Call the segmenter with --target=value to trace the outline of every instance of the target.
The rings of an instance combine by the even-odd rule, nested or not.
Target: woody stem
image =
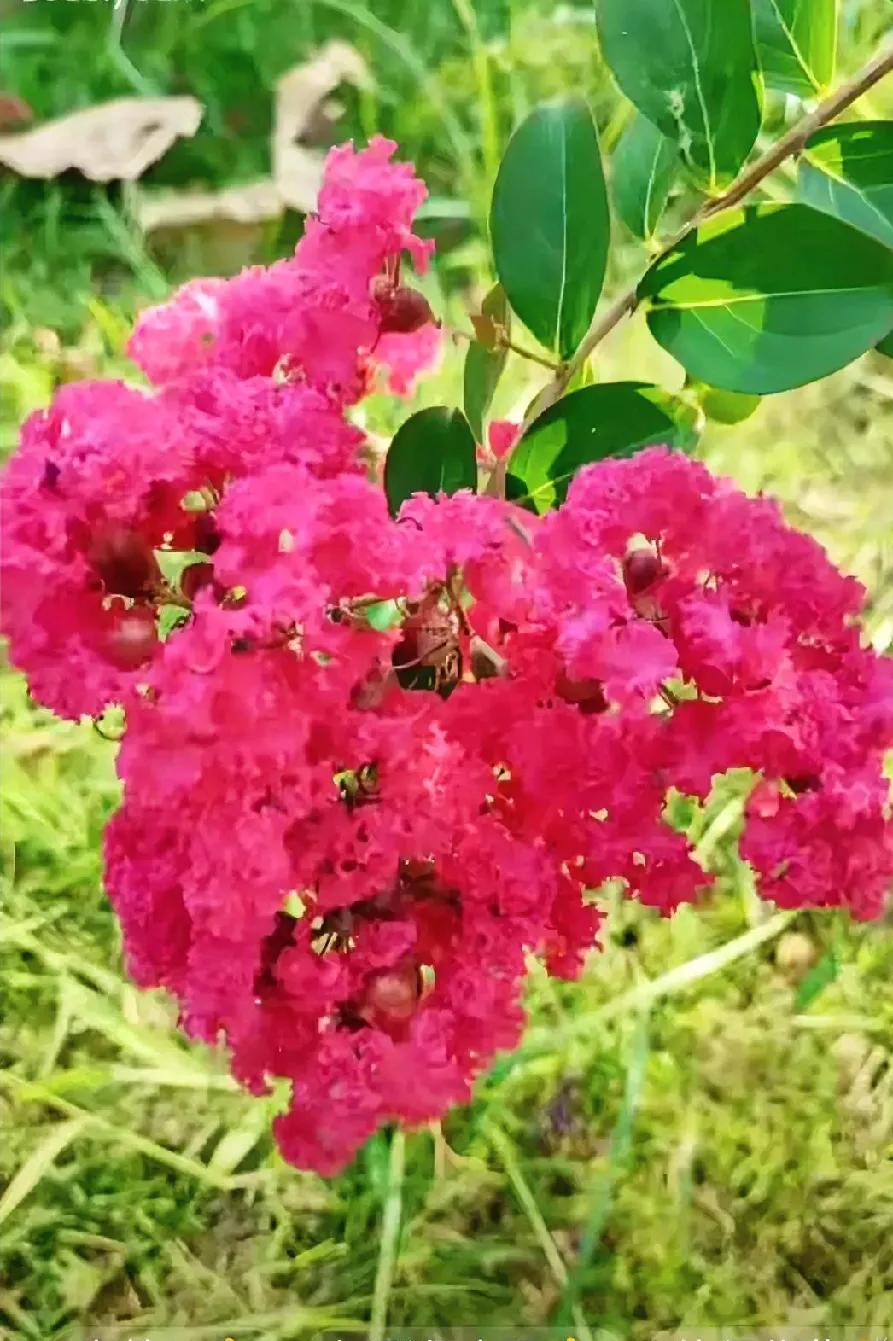
[[[746,168],[724,193],[705,202],[695,213],[663,246],[651,266],[667,256],[692,232],[712,217],[740,203],[787,159],[801,152],[808,139],[819,129],[833,120],[888,74],[893,72],[893,45],[874,57],[858,72],[788,131],[767,152]],[[595,349],[627,316],[635,312],[640,304],[639,289],[643,276],[623,292],[603,314],[596,316],[574,355],[559,368],[555,376],[535,398],[525,417],[524,429],[558,400],[574,376]]]

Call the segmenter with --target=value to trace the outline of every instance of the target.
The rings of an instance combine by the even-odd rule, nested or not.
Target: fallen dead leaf
[[[359,87],[368,85],[370,76],[360,52],[348,44],[337,40],[328,43],[309,61],[294,67],[283,75],[277,84],[274,126],[272,138],[272,174],[282,200],[287,205],[304,213],[314,208],[322,176],[324,155],[303,143],[311,128],[316,129],[323,115],[330,125],[335,121],[327,98],[341,82],[349,82]]]
[[[26,177],[50,178],[74,168],[93,181],[134,180],[167,151],[177,138],[193,136],[200,124],[203,108],[193,97],[132,98],[109,101],[53,120],[31,130],[13,135],[0,135],[0,162]]]
[[[161,228],[178,228],[217,222],[232,222],[242,224],[255,224],[276,216],[282,209],[282,201],[273,179],[267,178],[243,185],[231,187],[218,192],[196,191],[142,193],[134,204],[134,214],[139,227],[146,232],[152,232]]]
[[[308,143],[334,125],[341,110],[328,96],[344,81],[365,87],[371,78],[360,52],[348,44],[337,40],[327,43],[310,60],[290,68],[277,83],[271,148],[272,176],[218,191],[142,192],[133,203],[136,220],[145,233],[210,224],[256,224],[277,216],[287,207],[306,213],[314,210],[323,173],[324,154]]]

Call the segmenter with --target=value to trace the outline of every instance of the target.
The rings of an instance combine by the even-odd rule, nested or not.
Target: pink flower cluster
[[[786,906],[848,905],[859,918],[880,913],[893,868],[883,751],[893,742],[893,670],[859,643],[860,585],[838,573],[815,542],[788,529],[774,503],[749,499],[696,463],[661,448],[582,470],[561,509],[542,520],[488,496],[412,497],[393,520],[346,409],[372,387],[380,364],[402,390],[436,355],[438,331],[425,301],[399,278],[403,253],[423,267],[428,249],[410,230],[424,188],[384,140],[332,152],[316,216],[292,259],[224,281],[197,281],[139,321],[130,349],[155,389],[92,382],[64,389],[48,412],[33,416],[3,480],[5,630],[36,697],[69,717],[123,703],[128,723],[118,762],[125,798],[106,835],[106,883],[123,927],[129,969],[138,983],[175,992],[187,1031],[211,1042],[225,1035],[236,1076],[258,1093],[276,1076],[291,1081],[291,1107],[275,1123],[285,1158],[330,1174],[385,1120],[430,1120],[469,1096],[473,1080],[522,1030],[521,993],[528,953],[540,954],[553,974],[573,976],[598,938],[599,910],[592,894],[609,878],[667,913],[710,883],[683,836],[665,822],[670,790],[705,798],[718,774],[744,767],[756,776],[741,845],[767,896]]]

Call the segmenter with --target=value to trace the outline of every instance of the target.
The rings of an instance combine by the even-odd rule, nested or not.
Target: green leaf
[[[567,384],[565,394],[590,386],[597,380],[592,360],[587,358],[576,368]]]
[[[837,220],[803,205],[763,205],[722,214],[692,233],[648,271],[639,288],[639,298],[650,301],[648,324],[656,340],[683,365],[691,377],[726,390],[755,394],[779,392],[822,378],[857,358],[887,334],[893,322],[893,252]]]
[[[645,446],[663,443],[686,450],[696,441],[694,410],[656,386],[635,382],[595,384],[562,398],[534,422],[512,454],[506,496],[541,514],[563,503],[570,481],[582,466],[610,457],[630,456]]]
[[[403,613],[398,602],[392,599],[387,599],[380,602],[376,602],[365,607],[364,612],[368,624],[377,631],[384,632],[396,626],[402,621]]]
[[[506,348],[489,349],[476,340],[469,346],[464,365],[464,412],[477,442],[484,441],[484,423],[505,364],[508,352]],[[498,283],[488,293],[482,304],[482,314],[508,331],[510,326],[510,313],[504,289]]]
[[[795,1000],[795,1011],[804,1012],[830,986],[836,981],[839,976],[842,966],[839,952],[832,947],[817,962],[804,977],[800,983]]]
[[[875,121],[850,123],[827,127],[811,137],[805,146],[799,169],[799,194],[802,201],[852,225],[888,246],[893,248],[893,121]]]
[[[575,97],[537,107],[517,129],[509,143],[495,182],[490,217],[490,228],[496,271],[513,309],[542,344],[566,359],[576,350],[589,325],[602,289],[608,251],[610,224],[605,184],[596,130],[586,101]]]
[[[613,156],[613,199],[618,216],[636,237],[647,240],[654,235],[666,205],[679,165],[678,148],[646,118],[638,113],[624,131]]]
[[[603,53],[619,85],[636,107],[678,146],[685,161],[708,190],[727,184],[736,176],[756,141],[762,118],[762,85],[755,48],[749,0],[597,0],[598,27]]]
[[[835,74],[838,10],[837,0],[754,0],[754,16],[758,53],[766,83],[770,88],[804,97],[812,97],[830,87]]]
[[[889,334],[877,344],[876,349],[882,354],[893,359],[893,329]]]
[[[761,397],[757,395],[718,390],[710,388],[701,398],[701,405],[708,420],[725,425],[735,425],[745,421],[755,413],[761,403]]]
[[[707,420],[724,425],[733,425],[743,422],[754,414],[762,402],[760,395],[744,394],[715,388],[695,380],[688,383],[697,398]]]
[[[396,515],[402,503],[414,493],[425,493],[431,496],[441,493],[452,494],[463,488],[475,490],[477,481],[476,445],[468,424],[461,412],[443,407],[433,407],[417,412],[404,422],[392,440],[385,463],[384,486],[391,514]]]

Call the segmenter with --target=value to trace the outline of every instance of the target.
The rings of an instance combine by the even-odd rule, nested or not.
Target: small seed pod
[[[401,877],[410,882],[421,880],[429,880],[434,876],[436,869],[436,862],[430,858],[403,858],[400,863],[400,871]]]
[[[154,611],[147,607],[138,607],[115,614],[112,624],[106,631],[102,640],[102,652],[106,659],[120,670],[134,670],[151,659],[158,645],[158,639]]]
[[[582,713],[587,714],[599,713],[607,710],[608,704],[601,681],[593,678],[572,679],[566,672],[562,672],[556,677],[555,692],[566,702],[577,705]]]
[[[628,592],[632,598],[647,591],[666,574],[666,569],[656,552],[649,548],[643,547],[631,551],[623,560],[623,579]]]
[[[398,333],[409,334],[434,321],[434,315],[425,297],[419,292],[406,286],[401,286],[377,298],[379,311],[380,329],[382,333]]]
[[[220,545],[221,539],[214,517],[210,513],[205,512],[196,514],[194,526],[194,535],[193,546],[197,550],[212,556]]]
[[[160,570],[152,547],[143,535],[128,527],[116,524],[108,527],[93,536],[87,554],[88,561],[108,593],[133,598],[146,594],[160,578]]]
[[[180,588],[184,596],[189,600],[193,600],[199,591],[210,584],[213,580],[214,573],[213,564],[206,562],[196,562],[186,567],[183,571],[180,578]]]
[[[417,1009],[421,987],[418,966],[411,961],[401,965],[378,972],[369,981],[359,1013],[369,1024],[400,1024],[411,1018]]]

